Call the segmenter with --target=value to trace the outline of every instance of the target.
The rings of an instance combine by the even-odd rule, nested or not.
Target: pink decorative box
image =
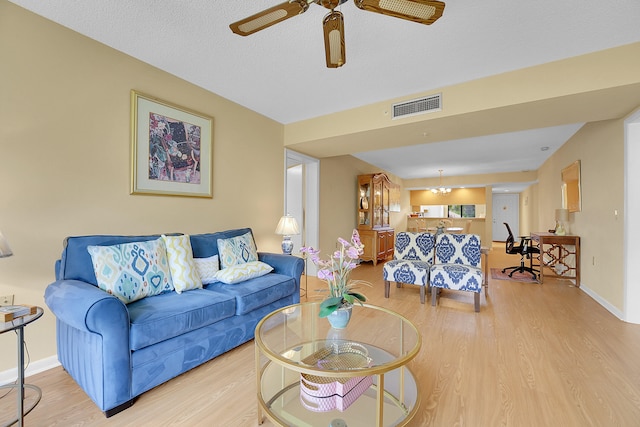
[[[335,409],[342,411],[346,410],[363,393],[374,383],[371,376],[360,376],[349,378],[339,378],[323,377],[307,374],[301,374],[300,385],[301,392],[300,396],[301,402],[307,409],[317,412],[323,412]],[[321,367],[327,370],[344,370],[370,367],[371,362],[366,348],[360,344],[348,342],[336,342],[320,350],[303,360],[303,362],[309,365]]]

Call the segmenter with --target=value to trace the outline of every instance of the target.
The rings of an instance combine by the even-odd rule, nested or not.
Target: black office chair
[[[502,270],[503,274],[508,270],[512,270],[509,274],[510,278],[517,271],[521,273],[528,272],[532,274],[533,279],[537,279],[537,274],[539,270],[534,269],[533,260],[533,254],[540,254],[540,249],[532,245],[530,237],[524,236],[520,236],[520,245],[516,246],[514,236],[508,224],[504,223],[508,231],[508,235],[505,248],[507,254],[517,255],[515,254],[521,255],[521,261],[519,266],[507,267]],[[525,259],[529,259],[529,266],[525,266]]]

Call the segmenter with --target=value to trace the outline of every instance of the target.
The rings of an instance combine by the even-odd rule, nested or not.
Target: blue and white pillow
[[[395,247],[394,258],[398,260],[408,260],[425,261],[433,264],[433,251],[435,243],[434,235],[427,233],[405,232],[400,232],[396,234],[395,243]]]
[[[435,264],[462,264],[480,268],[481,266],[481,243],[479,235],[469,234],[442,234],[437,236],[435,254]]]
[[[95,274],[99,288],[117,297],[126,304],[143,298],[147,296],[156,295],[166,291],[170,291],[174,289],[168,261],[166,247],[162,238],[156,240],[121,244],[109,246],[88,246],[87,250],[91,256]]]
[[[240,236],[226,239],[218,239],[217,242],[220,259],[221,268],[224,269],[232,266],[249,262],[258,261],[258,256],[256,247],[251,233],[248,232]]]

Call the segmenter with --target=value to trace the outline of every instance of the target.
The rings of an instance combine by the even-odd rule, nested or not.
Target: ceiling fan
[[[346,60],[344,34],[344,23],[343,14],[334,9],[348,0],[290,0],[283,3],[264,10],[230,25],[231,30],[235,33],[243,36],[247,36],[282,21],[305,12],[311,3],[318,4],[330,10],[323,20],[326,62],[328,68],[337,68],[345,64]],[[354,0],[355,5],[361,9],[416,22],[421,24],[430,25],[442,16],[445,6],[444,2],[432,0]]]

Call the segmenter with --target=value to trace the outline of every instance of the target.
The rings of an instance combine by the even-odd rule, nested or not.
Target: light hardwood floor
[[[371,303],[387,307],[403,314],[413,321],[423,333],[423,347],[410,366],[419,383],[422,397],[420,409],[410,426],[640,426],[640,325],[627,324],[617,319],[584,293],[565,280],[545,279],[545,285],[495,280],[490,279],[489,298],[481,297],[481,312],[474,313],[472,294],[446,292],[436,307],[420,304],[418,287],[406,286],[399,289],[392,285],[390,299],[385,299],[382,278],[382,263],[374,267],[368,263],[359,268],[355,276],[372,282],[375,287],[366,291]],[[28,378],[28,382],[40,386],[43,391],[42,401],[25,420],[27,426],[153,426],[176,425],[201,426],[257,426],[256,414],[253,341],[141,395],[132,407],[108,420],[60,367]],[[518,258],[504,254],[503,244],[494,244],[489,263],[493,268],[517,264]],[[0,400],[0,426],[8,411],[13,412],[15,394]],[[309,289],[323,284],[310,277]]]

